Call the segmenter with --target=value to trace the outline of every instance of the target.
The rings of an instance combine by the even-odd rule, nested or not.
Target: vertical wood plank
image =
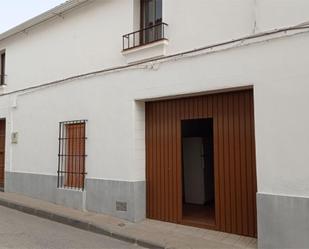
[[[182,165],[181,150],[182,150],[181,145],[181,119],[184,118],[185,102],[183,101],[178,100],[176,103],[176,128],[175,126],[176,134],[176,173],[175,171],[177,188],[175,193],[177,194],[177,211],[176,209],[177,215],[177,219],[178,223],[181,223],[182,219],[182,174],[181,169]]]
[[[218,99],[217,95],[214,95],[208,98],[208,115],[209,117],[213,116],[213,133],[214,158],[214,162],[215,192],[215,207],[216,229],[220,230],[221,225],[220,205],[221,193],[221,184],[220,186],[221,181],[219,163],[219,135],[218,128],[219,130],[218,113]]]
[[[171,146],[172,150],[171,153],[172,163],[171,170],[170,175],[171,173],[172,189],[172,222],[177,223],[177,211],[178,207],[177,198],[177,177],[174,172],[176,172],[177,165],[176,150],[177,147],[176,142],[176,135],[177,137],[176,128],[176,105],[174,100],[172,100],[171,105],[171,124],[170,131],[172,136],[171,137]]]
[[[231,194],[230,175],[230,171],[229,150],[229,129],[228,108],[228,96],[223,96],[223,149],[224,147],[223,156],[224,168],[225,190],[225,206],[226,226],[226,230],[227,232],[231,232]]]
[[[242,203],[242,215],[243,233],[245,234],[249,234],[248,225],[248,204],[247,183],[247,166],[246,145],[245,128],[246,124],[245,115],[245,99],[243,94],[239,94],[239,99],[240,99],[239,103],[240,123],[240,142],[241,164],[241,168],[240,166],[241,172],[241,181]]]
[[[157,176],[158,171],[157,167],[158,163],[157,141],[157,114],[156,116],[157,105],[153,104],[152,105],[152,112],[153,110],[152,117],[153,125],[152,129],[153,143],[153,152],[152,169],[153,181],[152,179],[153,185],[153,190],[152,203],[153,213],[153,217],[157,218],[159,217],[158,212],[157,206],[158,202],[157,199],[158,191],[157,184],[157,180],[158,174]]]
[[[149,109],[149,103],[145,103],[145,124],[146,122],[145,131],[145,135],[146,141],[147,141],[145,145],[146,151],[146,164],[147,166],[145,170],[146,174],[146,197],[147,195],[146,202],[146,215],[147,217],[151,217],[150,212],[150,201],[149,197],[151,196],[150,190],[151,188],[151,184],[150,182],[152,179],[149,173],[150,168],[150,164],[151,152],[152,154],[150,147],[153,143],[149,132],[151,124],[152,124],[149,118],[150,114]]]
[[[220,230],[225,231],[227,231],[226,226],[226,211],[225,213],[226,205],[226,197],[225,190],[226,186],[225,182],[224,165],[224,126],[223,105],[223,99],[222,95],[218,95],[218,110],[217,114],[218,124],[218,163],[220,183],[220,201],[219,205],[220,219],[221,223],[220,224]]]
[[[247,166],[246,164],[247,172],[247,184],[248,206],[248,233],[250,236],[254,236],[254,213],[253,200],[253,196],[252,167],[251,141],[252,139],[251,132],[251,128],[250,107],[250,97],[249,92],[246,92],[244,97],[245,99],[245,121],[246,119],[245,127],[245,140],[246,145]]]
[[[164,150],[163,145],[163,141],[164,131],[163,126],[164,118],[163,116],[164,108],[162,100],[159,105],[160,107],[158,114],[160,122],[159,126],[159,145],[158,149],[160,152],[160,162],[159,167],[160,171],[159,176],[160,191],[159,200],[160,214],[160,218],[161,220],[165,220],[164,218],[166,209],[165,211],[164,207],[165,201],[164,202],[165,197],[166,189],[165,191],[164,174],[164,156],[163,152]]]
[[[161,117],[161,126],[162,124],[161,131],[161,149],[162,157],[161,166],[162,174],[161,172],[162,186],[162,192],[161,196],[162,196],[163,216],[162,220],[167,221],[168,219],[168,210],[167,206],[168,202],[168,198],[167,171],[168,162],[166,160],[167,155],[166,154],[167,147],[166,144],[166,103],[168,102],[162,102]]]
[[[237,190],[236,189],[235,162],[234,139],[235,141],[234,132],[234,125],[233,118],[235,114],[234,111],[235,107],[234,106],[234,97],[233,93],[231,93],[227,95],[228,109],[228,137],[229,155],[230,183],[230,187],[231,209],[231,232],[233,233],[237,233],[237,223],[236,202],[236,194]]]
[[[241,179],[242,181],[241,175],[240,148],[240,124],[239,103],[239,97],[238,93],[234,93],[234,119],[233,117],[234,127],[235,137],[234,141],[235,159],[235,172],[236,190],[235,194],[237,213],[237,228],[236,233],[238,234],[242,234],[242,221],[243,223],[242,214],[242,188]]]
[[[256,166],[256,155],[255,150],[256,152],[255,145],[255,131],[254,112],[254,100],[253,91],[250,91],[250,107],[251,127],[251,133],[252,137],[251,142],[252,164],[252,173],[253,171],[252,177],[253,193],[253,197],[254,221],[254,237],[257,237],[257,216],[256,201],[257,185]]]
[[[155,183],[154,190],[155,188],[154,202],[154,206],[155,216],[157,219],[161,219],[160,210],[160,196],[161,192],[160,183],[160,155],[159,146],[160,148],[159,139],[159,118],[158,114],[160,110],[159,109],[159,103],[154,105],[155,117],[155,126],[154,130],[155,134],[155,156],[154,154],[155,159],[154,170]]]

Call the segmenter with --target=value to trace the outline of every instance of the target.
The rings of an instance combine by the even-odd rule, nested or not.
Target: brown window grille
[[[85,151],[86,141],[86,124],[87,120],[78,120],[74,121],[59,122],[59,143],[58,166],[58,176],[57,187],[59,188],[84,189],[85,177],[86,174],[85,169],[85,161],[86,155]]]

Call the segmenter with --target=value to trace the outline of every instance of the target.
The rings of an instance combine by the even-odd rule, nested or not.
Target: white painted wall
[[[164,20],[168,23],[169,27],[168,29],[170,44],[168,51],[170,53],[180,52],[184,50],[189,50],[233,39],[252,34],[254,26],[254,0],[198,0],[188,1],[184,0],[178,1],[168,1],[164,1]]]
[[[47,82],[65,78],[74,75],[102,69],[103,68],[124,64],[126,62],[120,52],[122,48],[122,35],[132,30],[133,23],[132,19],[133,7],[131,0],[99,0],[90,3],[67,14],[35,27],[26,32],[4,41],[0,43],[0,49],[5,48],[7,52],[7,83],[9,87],[6,91],[18,89]]]
[[[139,11],[138,0],[94,0],[89,3],[66,14],[28,30],[25,32],[0,42],[0,50],[7,49],[7,79],[8,87],[6,91],[15,90],[29,86],[60,79],[74,75],[125,64],[127,60],[121,55],[122,45],[122,35],[138,29]],[[165,0],[163,7],[164,21],[168,23],[169,45],[166,53],[171,54],[237,38],[252,34],[256,25],[257,32],[301,23],[308,20],[306,11],[309,7],[309,2],[305,0],[214,0]]]
[[[309,21],[308,13],[309,3],[307,0],[255,0],[256,4],[256,13],[257,27],[257,31],[263,31],[285,26],[297,25]]]
[[[307,81],[309,74],[306,68],[309,62],[308,57],[302,56],[309,40],[309,34],[302,34],[294,37],[281,39],[220,52],[161,64],[158,70],[135,69],[69,82],[63,85],[49,88],[17,97],[17,108],[13,110],[13,118],[14,130],[19,132],[19,143],[12,147],[13,153],[12,170],[16,171],[49,174],[55,174],[57,166],[58,132],[58,121],[85,118],[89,120],[87,127],[88,136],[87,147],[88,154],[87,165],[88,177],[95,178],[126,180],[144,180],[143,105],[134,103],[136,99],[143,99],[193,93],[254,84],[255,95],[255,109],[258,179],[259,192],[309,196],[308,178],[309,172],[307,165],[309,157],[306,151],[309,145],[309,136],[307,130],[309,123],[307,114],[309,88]]]
[[[308,56],[304,56],[308,49],[309,35],[305,33],[287,37],[178,60],[174,60],[156,65],[155,70],[141,67],[73,81],[55,87],[51,87],[17,96],[17,108],[11,108],[14,97],[0,97],[0,117],[7,117],[12,127],[7,132],[8,137],[12,131],[19,131],[19,142],[16,146],[8,143],[7,160],[7,170],[45,174],[56,174],[57,169],[58,139],[58,122],[73,119],[88,119],[87,164],[88,177],[132,181],[145,179],[144,126],[144,106],[141,100],[184,94],[189,94],[227,88],[254,85],[255,103],[258,186],[259,192],[304,196],[309,197],[309,169],[307,165],[309,161],[307,150],[309,146],[309,119],[306,114],[309,103],[308,97],[309,91],[307,66],[309,62]],[[128,0],[105,0],[95,2],[62,18],[58,19],[0,43],[0,49],[7,48],[8,91],[69,76],[115,65],[123,65],[125,61],[121,54],[122,35],[133,30],[133,2]],[[309,7],[307,1],[258,0],[258,5],[254,1],[228,0],[208,1],[196,0],[194,6],[191,1],[182,0],[171,6],[172,0],[165,1],[164,18],[170,24],[168,54],[235,38],[253,33],[255,15],[258,31],[271,28],[293,25],[306,20],[305,13],[301,10]],[[270,11],[276,4],[280,6],[281,13],[270,19]]]

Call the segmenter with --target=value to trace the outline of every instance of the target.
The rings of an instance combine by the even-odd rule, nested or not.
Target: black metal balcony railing
[[[137,31],[124,35],[123,36],[123,49],[124,51],[130,49],[144,45],[161,40],[163,40],[167,39],[166,35],[166,31],[168,24],[162,22],[162,23],[157,24]]]

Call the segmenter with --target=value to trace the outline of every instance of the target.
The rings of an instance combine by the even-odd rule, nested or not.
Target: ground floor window
[[[79,120],[73,121],[60,122],[59,127],[59,142],[58,165],[58,176],[57,187],[61,188],[84,189],[85,175],[85,161],[86,155],[85,151],[86,139],[86,120]]]

